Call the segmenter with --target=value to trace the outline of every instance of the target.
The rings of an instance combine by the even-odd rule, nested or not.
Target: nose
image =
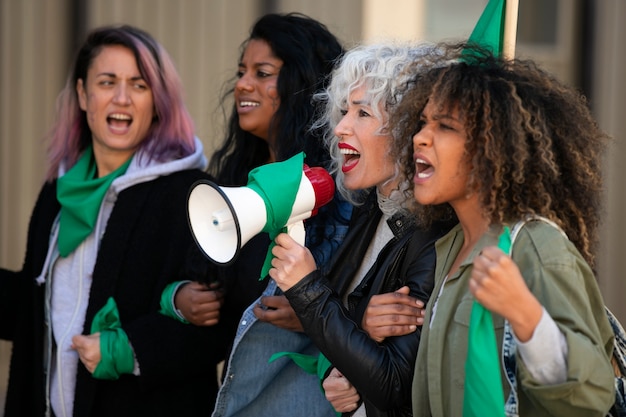
[[[418,150],[427,146],[432,142],[432,136],[430,131],[425,126],[421,126],[423,127],[415,133],[412,138],[414,150]]]
[[[252,91],[253,89],[252,85],[250,81],[249,76],[246,71],[246,73],[243,73],[237,81],[235,85],[235,89],[241,91]]]
[[[343,137],[349,135],[351,132],[349,125],[347,122],[346,116],[343,116],[339,123],[335,126],[334,133],[337,137]]]
[[[126,105],[130,104],[131,100],[130,95],[128,89],[129,87],[124,83],[119,83],[116,87],[114,98],[114,103],[122,105]]]

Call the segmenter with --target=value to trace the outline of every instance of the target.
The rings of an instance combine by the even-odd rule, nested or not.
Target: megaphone
[[[264,230],[270,224],[276,220],[272,218],[277,207],[272,207],[273,201],[268,201],[271,197],[260,195],[258,187],[250,187],[250,180],[247,186],[237,187],[223,187],[207,180],[201,180],[192,185],[188,197],[188,221],[196,243],[209,259],[218,265],[228,265],[236,259],[242,247],[253,237]],[[316,214],[318,209],[332,200],[335,188],[334,181],[328,172],[320,167],[308,167],[305,163],[300,173],[299,184],[288,219],[282,226],[289,228],[290,234],[304,246],[304,220]],[[273,188],[274,196],[281,194],[280,187],[285,175],[272,175],[272,181],[267,187]]]

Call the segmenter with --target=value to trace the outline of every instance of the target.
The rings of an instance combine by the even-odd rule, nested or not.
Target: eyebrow
[[[450,113],[446,111],[436,112],[432,112],[431,111],[429,115],[426,115],[423,110],[422,113],[422,117],[428,117],[433,120],[441,120],[443,119],[448,120],[455,121],[460,123],[462,121],[460,119],[456,118]]]
[[[96,73],[96,77],[103,76],[114,78],[118,78],[116,74],[106,72]],[[143,80],[143,77],[140,75],[136,76],[134,76],[129,79],[133,80]]]
[[[362,100],[353,100],[350,102],[354,105],[363,105],[370,106],[370,102],[364,99],[360,99]]]
[[[460,120],[456,118],[451,115],[447,114],[436,114],[432,116],[433,121],[434,120],[443,120],[441,119],[449,120],[453,121],[460,122]]]
[[[270,66],[274,68],[278,68],[278,65],[268,62],[262,61],[264,62],[260,62],[252,64],[252,67],[256,67],[265,66],[265,65]],[[246,67],[246,66],[243,62],[239,62],[238,66],[241,67]]]

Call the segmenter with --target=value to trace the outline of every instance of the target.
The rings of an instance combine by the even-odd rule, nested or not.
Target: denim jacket
[[[319,351],[305,333],[289,331],[265,322],[258,321],[253,312],[254,306],[260,302],[257,298],[244,312],[238,323],[232,350],[226,366],[223,380],[212,417],[236,417],[251,416],[290,417],[303,414],[309,417],[335,417],[335,413],[330,403],[326,400],[317,376],[306,373],[289,358],[281,358],[269,364],[268,359],[275,353],[282,351],[295,352],[316,356]],[[333,203],[322,207],[317,215],[305,222],[307,245],[311,250],[319,266],[325,265],[344,238],[347,232],[352,206],[336,195]],[[261,296],[275,295],[280,292],[273,280],[266,278],[267,286]],[[319,244],[317,237],[321,234],[325,236]],[[249,277],[251,281],[257,277]]]
[[[239,324],[232,352],[230,356],[222,385],[219,391],[213,417],[273,416],[274,417],[302,415],[302,411],[306,409],[306,415],[312,417],[335,417],[334,410],[323,394],[316,376],[307,374],[290,359],[285,357],[268,364],[269,356],[280,351],[298,352],[311,355],[317,355],[319,351],[304,333],[289,331],[265,322],[259,321],[253,313],[254,303],[244,312]],[[276,291],[276,283],[270,279],[263,295],[274,295]]]

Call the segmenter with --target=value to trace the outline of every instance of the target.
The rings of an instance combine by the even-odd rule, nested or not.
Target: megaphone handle
[[[287,233],[298,243],[303,246],[305,245],[305,230],[303,221],[298,221],[292,224],[287,225]]]

